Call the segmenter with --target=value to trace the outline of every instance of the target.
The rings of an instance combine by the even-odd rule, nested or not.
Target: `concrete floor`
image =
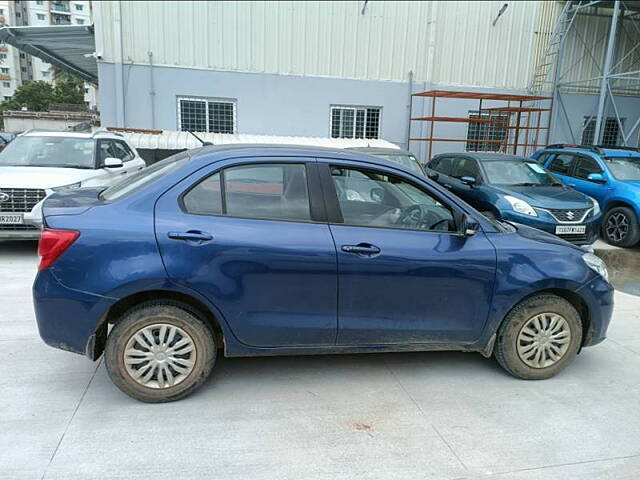
[[[398,479],[556,479],[560,478],[639,479],[640,471],[640,297],[619,293],[608,341],[583,351],[576,361],[557,378],[540,382],[525,382],[508,377],[495,363],[476,354],[446,353],[421,353],[220,360],[210,380],[199,392],[180,402],[162,405],[145,405],[124,396],[110,383],[102,363],[92,363],[83,357],[53,349],[39,341],[29,293],[37,262],[34,244],[0,243],[0,366],[0,479],[178,479]]]

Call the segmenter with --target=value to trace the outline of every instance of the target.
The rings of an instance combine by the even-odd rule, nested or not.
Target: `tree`
[[[16,89],[12,98],[4,101],[0,105],[0,111],[11,110],[20,110],[24,107],[29,110],[34,111],[44,111],[48,110],[50,104],[57,102],[54,88],[50,83],[43,81],[30,81],[22,85]]]
[[[55,103],[84,104],[85,85],[84,81],[80,78],[56,67],[53,67],[54,91]]]

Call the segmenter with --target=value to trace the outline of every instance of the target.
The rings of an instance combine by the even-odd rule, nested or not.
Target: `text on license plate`
[[[0,225],[19,225],[23,224],[23,215],[21,214],[0,214]]]
[[[586,226],[584,225],[576,225],[572,226],[556,226],[555,231],[556,234],[584,234],[586,231]]]

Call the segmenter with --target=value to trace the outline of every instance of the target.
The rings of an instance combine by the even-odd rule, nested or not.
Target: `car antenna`
[[[192,131],[188,131],[188,133],[189,133],[193,136],[200,142],[201,142],[202,146],[208,146],[215,145],[211,142],[205,141],[203,140],[199,137]]]

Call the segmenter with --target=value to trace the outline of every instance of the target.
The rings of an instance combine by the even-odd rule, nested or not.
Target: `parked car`
[[[604,213],[602,225],[602,236],[610,244],[621,247],[630,247],[640,242],[640,153],[637,149],[619,148],[605,148],[557,144],[536,152],[533,157],[546,166],[556,176],[568,185],[596,199]]]
[[[18,136],[0,153],[0,239],[39,239],[41,220],[41,209],[43,200],[54,192],[64,189],[84,187],[105,187],[117,183],[129,175],[143,169],[146,165],[131,145],[119,135],[101,131],[95,133],[57,132],[30,131]]]
[[[401,165],[414,173],[424,176],[425,175],[423,167],[414,155],[410,152],[406,150],[389,148],[369,147],[351,147],[346,150],[349,150],[372,155],[387,161]]]
[[[456,196],[427,179],[370,156],[342,150],[298,147],[237,145],[200,148],[166,159],[105,190],[86,188],[53,194],[43,205],[45,228],[39,246],[41,261],[33,289],[35,309],[40,335],[48,345],[97,358],[104,352],[109,377],[124,392],[142,401],[155,402],[175,400],[189,394],[210,375],[219,348],[226,357],[339,353],[440,350],[472,351],[494,356],[509,373],[523,379],[548,379],[566,367],[581,348],[603,341],[613,309],[613,292],[604,263],[596,256],[544,232],[521,225],[504,225],[487,219]],[[347,190],[357,191],[362,198],[349,200]]]
[[[521,223],[549,232],[578,245],[590,245],[597,239],[601,218],[600,208],[597,201],[586,195],[566,186],[533,160],[517,156],[494,153],[468,153],[437,154],[428,164],[428,175],[442,185],[491,218]]]

